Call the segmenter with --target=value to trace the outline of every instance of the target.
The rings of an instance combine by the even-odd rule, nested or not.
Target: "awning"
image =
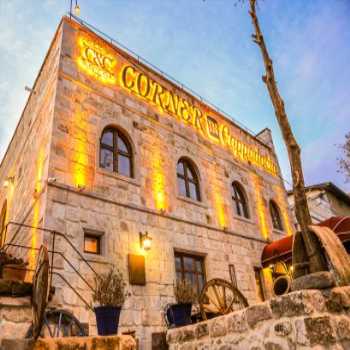
[[[286,262],[292,259],[292,252],[293,236],[287,236],[279,240],[274,241],[266,245],[263,250],[261,259],[263,268],[278,261],[282,261]],[[339,238],[343,243],[350,242],[350,216],[342,217],[338,216],[336,217],[332,217],[316,225],[322,226],[326,226],[333,230],[337,234]]]

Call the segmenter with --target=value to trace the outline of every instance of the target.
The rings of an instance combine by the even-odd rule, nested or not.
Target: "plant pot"
[[[2,271],[2,279],[10,280],[23,281],[24,281],[26,274],[26,266],[24,265],[12,264],[8,264],[3,266]]]
[[[94,308],[96,319],[98,335],[112,335],[117,334],[120,314],[121,310],[121,307],[109,306],[100,306]]]
[[[170,324],[174,324],[176,327],[188,325],[192,323],[191,318],[191,316],[192,304],[190,303],[186,304],[175,304],[171,305],[167,311],[167,317]]]

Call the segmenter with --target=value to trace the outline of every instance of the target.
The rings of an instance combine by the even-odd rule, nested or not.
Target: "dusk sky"
[[[251,40],[252,26],[247,10],[247,3],[234,6],[235,0],[80,0],[81,17],[192,89],[219,107],[255,133],[266,127],[272,130],[277,151],[284,178],[290,183],[289,162],[266,88],[261,79],[263,67],[259,49]],[[279,87],[295,134],[301,146],[306,185],[329,181],[350,192],[350,183],[346,184],[344,175],[338,173],[339,144],[344,141],[344,136],[350,129],[350,0],[263,0],[258,10],[262,28],[272,58]],[[60,19],[69,9],[69,0],[0,0],[0,123],[0,159],[3,156],[25,104],[28,94],[24,88],[33,84]]]

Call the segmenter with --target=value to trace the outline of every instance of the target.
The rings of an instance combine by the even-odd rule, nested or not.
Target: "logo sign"
[[[80,55],[78,59],[78,65],[90,75],[93,76],[99,80],[104,83],[115,84],[116,80],[115,76],[114,69],[116,65],[116,59],[103,48],[99,44],[95,43],[89,39],[82,37],[79,40],[79,45],[81,49]]]
[[[179,121],[196,129],[200,134],[229,149],[233,156],[242,161],[246,161],[263,169],[273,175],[277,175],[277,167],[273,160],[267,155],[262,155],[257,146],[247,144],[238,139],[232,132],[231,128],[224,122],[218,122],[215,118],[204,113],[198,104],[196,100],[189,98],[184,98],[185,93],[180,94],[155,80],[143,70],[137,68],[121,58],[120,61],[124,61],[126,64],[118,64],[117,70],[117,60],[113,54],[97,43],[92,40],[85,37],[79,37],[80,54],[77,60],[79,67],[88,74],[94,77],[103,83],[117,85],[135,95],[146,102],[155,106],[161,111],[173,116]]]
[[[210,135],[211,136],[217,139],[220,139],[220,135],[219,126],[218,122],[213,118],[209,116],[207,116],[207,122],[208,132]]]

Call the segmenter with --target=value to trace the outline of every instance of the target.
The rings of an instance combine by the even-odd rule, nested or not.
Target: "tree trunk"
[[[309,234],[308,226],[312,223],[307,203],[304,186],[304,181],[300,153],[300,148],[294,136],[285,111],[284,102],[279,93],[275,79],[272,61],[269,56],[256,14],[256,0],[249,0],[250,4],[250,9],[249,13],[256,33],[252,35],[254,41],[260,48],[264,63],[265,69],[265,75],[261,78],[267,87],[284,140],[287,148],[291,169],[293,184],[293,189],[295,204],[295,214],[300,227],[306,251],[309,261],[309,272],[323,271],[325,267],[325,264],[319,248],[319,244],[315,236]]]

